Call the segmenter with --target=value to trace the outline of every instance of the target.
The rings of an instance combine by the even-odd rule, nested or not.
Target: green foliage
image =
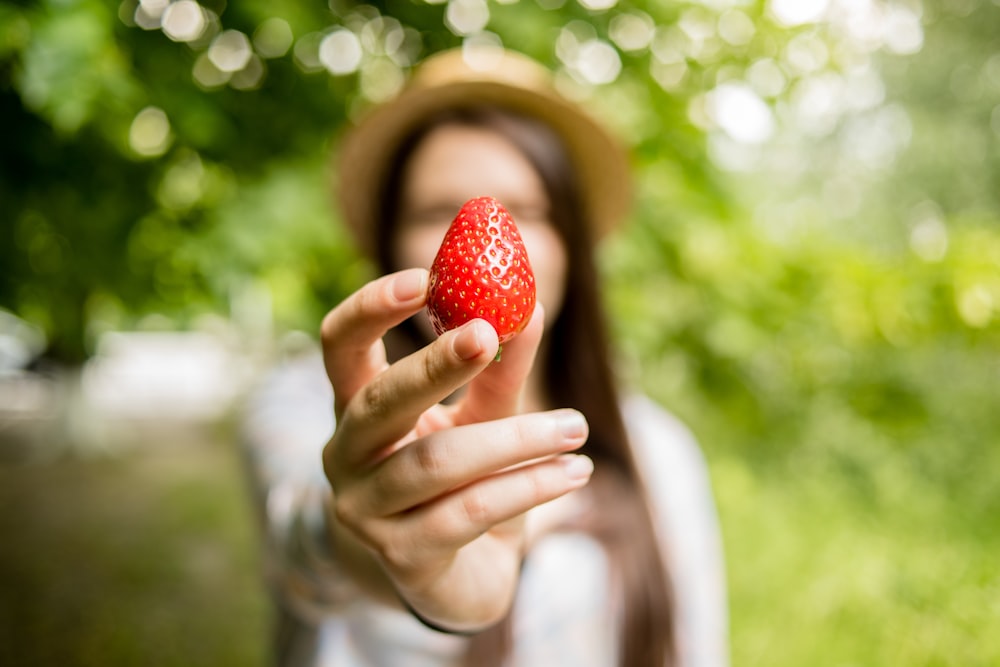
[[[0,95],[0,117],[11,140],[5,144],[0,195],[4,203],[0,262],[0,304],[43,326],[50,336],[50,356],[65,361],[80,361],[89,353],[92,334],[111,327],[134,326],[146,313],[163,313],[185,326],[206,313],[229,310],[229,299],[246,284],[260,282],[290,289],[290,303],[282,298],[276,309],[284,327],[310,327],[324,307],[358,283],[358,261],[332,223],[323,182],[331,133],[344,118],[343,96],[334,80],[301,74],[292,62],[273,62],[266,88],[254,91],[200,89],[192,80],[193,53],[160,34],[126,26],[106,4],[74,1],[21,10],[8,7]],[[135,144],[136,124],[143,108],[161,109],[170,124],[162,146]]]

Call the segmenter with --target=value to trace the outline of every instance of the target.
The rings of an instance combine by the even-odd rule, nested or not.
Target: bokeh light
[[[219,69],[212,61],[207,52],[202,52],[197,58],[192,69],[192,76],[195,82],[203,89],[209,90],[221,87],[227,84],[232,76],[232,72],[225,72]]]
[[[763,58],[756,61],[747,69],[746,80],[760,96],[771,98],[776,97],[785,90],[787,83],[786,75],[780,66],[771,58]]]
[[[598,37],[595,29],[590,24],[580,21],[575,21],[562,28],[556,40],[556,54],[574,80],[581,84],[593,86],[612,83],[617,79],[622,69],[621,57],[612,44]]]
[[[912,251],[924,261],[934,263],[943,261],[947,254],[949,242],[947,228],[939,207],[932,202],[926,201],[914,208],[910,215],[911,225],[909,240]]]
[[[820,21],[823,17],[829,4],[829,0],[769,0],[769,9],[774,16],[782,25],[790,27]]]
[[[622,69],[622,63],[618,53],[611,44],[602,40],[589,40],[580,45],[575,58],[571,65],[571,70],[578,74],[584,82],[595,85],[600,85],[612,83],[617,79]]]
[[[228,84],[235,89],[245,91],[250,91],[259,88],[265,78],[266,72],[266,68],[263,60],[256,54],[252,54],[243,68],[233,74]]]
[[[984,284],[974,284],[959,291],[957,302],[958,311],[963,321],[972,328],[981,329],[989,325],[993,318],[997,305],[994,301],[993,294]]]
[[[884,43],[890,52],[903,55],[916,53],[923,47],[923,31],[920,21],[920,16],[907,6],[893,4],[888,7],[883,18],[884,32]]]
[[[319,57],[320,46],[327,35],[320,32],[311,32],[301,36],[294,44],[293,49],[293,56],[296,63],[304,72],[314,72],[322,70],[324,66]]]
[[[148,106],[139,111],[134,118],[129,129],[129,144],[133,151],[142,157],[155,157],[164,154],[171,144],[172,134],[170,123],[165,112],[158,107]]]
[[[742,46],[748,44],[757,32],[753,22],[748,15],[737,9],[726,10],[719,18],[718,25],[718,32],[724,41],[734,46]]]
[[[449,0],[446,10],[445,23],[455,34],[461,36],[474,34],[482,31],[488,25],[490,18],[490,11],[486,0]]]
[[[785,49],[784,56],[784,61],[790,70],[800,75],[815,72],[826,67],[829,62],[829,52],[825,42],[814,34],[804,33],[791,39]]]
[[[389,58],[377,57],[368,60],[361,69],[360,88],[362,95],[370,101],[378,103],[389,99],[398,93],[405,81],[402,70]]]
[[[207,21],[202,7],[193,0],[179,0],[167,6],[162,13],[161,20],[163,32],[172,40],[183,42],[191,42],[201,37],[207,26]]]
[[[154,30],[159,29],[161,25],[160,21],[164,12],[170,4],[170,0],[141,0],[134,10],[134,21],[136,25],[146,30]]]
[[[596,11],[604,11],[613,8],[618,4],[618,0],[578,0],[581,6],[589,10]]]
[[[479,70],[488,70],[496,65],[503,58],[503,44],[501,38],[493,32],[483,32],[465,38],[462,45],[463,59],[471,68]]]
[[[285,55],[293,44],[294,36],[288,21],[278,17],[272,17],[261,23],[253,34],[253,45],[256,52],[263,58],[279,58]]]
[[[629,12],[615,15],[611,20],[609,26],[609,36],[618,47],[627,52],[635,52],[643,50],[649,47],[655,33],[655,23],[649,15],[641,12]]]
[[[319,44],[318,55],[318,60],[332,75],[345,75],[357,71],[361,64],[363,56],[363,51],[360,39],[354,32],[343,28],[334,30],[324,37]]]
[[[212,64],[222,72],[232,73],[243,69],[249,62],[253,53],[248,37],[243,32],[231,29],[224,31],[215,38],[207,51],[208,57]]]
[[[710,119],[730,137],[739,142],[753,144],[763,143],[773,135],[775,128],[774,118],[768,105],[747,85],[739,82],[722,83],[707,95],[707,111]]]

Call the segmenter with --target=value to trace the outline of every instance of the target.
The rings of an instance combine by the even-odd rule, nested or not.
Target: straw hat
[[[540,64],[518,53],[497,49],[481,53],[459,48],[434,54],[416,68],[406,87],[396,98],[372,110],[344,137],[339,156],[339,203],[348,225],[365,251],[373,252],[376,202],[390,160],[409,133],[439,111],[481,104],[495,105],[542,120],[555,129],[567,147],[581,182],[584,203],[595,225],[594,234],[598,239],[622,222],[631,203],[631,183],[628,157],[621,144],[599,123],[578,106],[557,93],[553,87],[551,73]]]

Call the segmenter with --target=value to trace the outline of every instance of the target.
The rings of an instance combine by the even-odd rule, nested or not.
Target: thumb
[[[544,331],[544,307],[538,303],[526,328],[514,338],[504,344],[500,358],[489,365],[469,383],[467,392],[460,404],[454,417],[456,424],[475,423],[495,420],[517,414],[521,408],[521,401]]]

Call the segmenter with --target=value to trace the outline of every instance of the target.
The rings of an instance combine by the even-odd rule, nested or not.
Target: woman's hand
[[[572,409],[519,415],[521,395],[542,334],[544,315],[539,308],[526,329],[504,346],[503,363],[492,363],[498,348],[497,334],[487,322],[478,319],[442,335],[433,343],[390,366],[381,339],[387,331],[424,307],[428,272],[418,268],[385,276],[363,287],[328,314],[321,328],[326,369],[334,390],[337,430],[323,452],[324,469],[333,489],[333,511],[338,537],[360,541],[376,558],[398,594],[416,613],[435,624],[459,631],[477,630],[497,621],[510,609],[524,549],[524,512],[585,485],[593,468],[587,457],[569,454],[585,442],[588,428],[582,415]],[[467,384],[467,391],[457,404],[445,406],[439,402]]]

